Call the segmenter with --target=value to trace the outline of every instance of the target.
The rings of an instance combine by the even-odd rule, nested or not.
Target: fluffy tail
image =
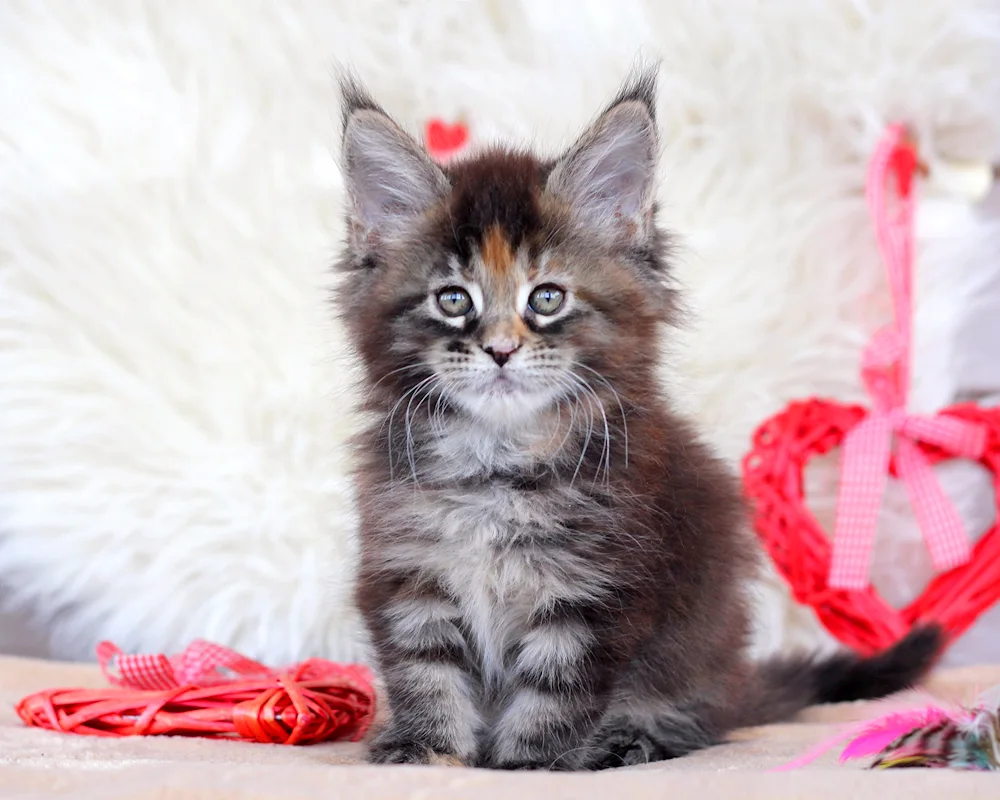
[[[762,663],[757,674],[757,691],[753,692],[739,723],[740,727],[772,723],[787,719],[809,705],[880,698],[915,685],[928,673],[935,663],[945,641],[945,635],[940,627],[931,625],[913,629],[908,635],[890,648],[874,656],[866,658],[850,653],[840,653],[824,658],[803,656],[781,657]]]

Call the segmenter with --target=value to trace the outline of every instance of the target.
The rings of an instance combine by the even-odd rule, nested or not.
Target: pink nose
[[[495,362],[499,367],[503,367],[509,360],[512,354],[519,349],[519,345],[509,340],[503,341],[495,341],[482,346],[483,351],[492,357]]]

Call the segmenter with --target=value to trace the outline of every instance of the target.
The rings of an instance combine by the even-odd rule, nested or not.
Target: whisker
[[[437,401],[435,403],[431,418],[432,426],[435,432],[439,437],[445,434],[444,420],[444,408],[442,405],[444,401],[444,395],[439,393]]]
[[[419,486],[414,451],[414,440],[411,423],[411,412],[414,400],[420,397],[417,407],[418,410],[434,388],[435,383],[438,379],[436,375],[433,375],[418,384],[418,388],[426,388],[423,394],[415,393],[410,397],[404,416],[404,425],[406,449],[408,459],[414,484]]]
[[[628,468],[628,428],[625,410],[621,397],[612,384],[598,371],[579,361],[573,361],[573,366],[582,368],[593,374],[614,396],[619,408],[621,415],[623,432],[624,468]]]
[[[578,381],[580,386],[596,403],[604,424],[604,437],[601,454],[598,463],[598,467],[591,485],[595,487],[603,467],[606,485],[610,487],[610,464],[611,452],[610,429],[606,413],[598,395],[588,381],[575,373],[569,372]]]
[[[412,403],[412,395],[436,377],[432,375],[422,380],[402,395],[394,405],[387,419],[388,428],[387,437],[389,464],[390,480],[394,479],[394,464],[393,451],[395,443],[393,435],[393,430],[394,418],[401,404],[410,397]],[[386,422],[379,429],[380,434]]]
[[[581,469],[590,443],[595,417],[589,401],[587,405],[588,418],[587,431],[580,455],[578,463],[570,482],[570,487],[572,487]]]
[[[559,445],[553,454],[553,459],[560,455],[574,431],[576,419],[576,408],[578,404],[571,401],[568,405],[570,412],[570,420],[565,433]],[[567,390],[572,389],[573,385],[571,381],[566,377],[560,377],[551,382],[557,389]],[[561,425],[563,403],[558,404],[558,419],[556,427],[557,432]]]
[[[386,437],[388,453],[390,480],[394,478],[394,466],[393,451],[394,447],[393,430],[394,417],[400,405],[419,385],[419,384],[403,394],[394,405],[386,419],[380,426],[376,435],[381,435],[382,430],[388,425],[388,429]]]
[[[612,751],[590,745],[586,745],[565,751],[552,760],[547,769],[550,772],[555,765],[568,756],[574,753],[581,752],[587,752],[604,754],[616,757],[622,762],[622,766],[626,766],[626,762],[624,758],[618,755]]]
[[[412,371],[418,371],[427,368],[421,364],[408,364],[393,370],[387,373],[369,387],[370,390],[374,390],[384,381],[393,376],[403,372]]]
[[[574,386],[573,382],[566,376],[559,376],[553,377],[545,376],[547,386],[556,389],[560,393],[565,393],[565,398],[570,401],[563,404],[563,397],[559,399],[557,407],[558,416],[553,435],[550,439],[550,443],[562,428],[563,410],[564,405],[568,406],[570,413],[570,419],[562,438],[552,455],[554,461],[562,452],[575,430],[577,401],[576,403],[571,392]]]

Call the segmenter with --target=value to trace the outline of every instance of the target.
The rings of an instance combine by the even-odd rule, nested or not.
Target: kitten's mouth
[[[516,380],[507,372],[502,370],[498,370],[490,382],[487,387],[491,394],[505,396],[514,393],[518,388]]]

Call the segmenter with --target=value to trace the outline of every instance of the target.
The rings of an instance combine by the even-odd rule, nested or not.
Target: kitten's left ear
[[[607,240],[635,239],[647,235],[651,230],[658,143],[654,118],[656,79],[655,69],[647,69],[635,75],[626,82],[618,96],[556,164],[547,182],[547,189],[567,202],[578,221]]]

